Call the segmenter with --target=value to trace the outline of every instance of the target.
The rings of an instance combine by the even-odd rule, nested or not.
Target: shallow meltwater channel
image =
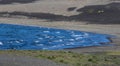
[[[86,32],[71,30],[57,29],[53,28],[43,27],[27,26],[18,25],[6,24],[0,24],[0,50],[8,50],[12,49],[21,50],[57,50],[71,48],[83,47],[96,46],[100,46],[109,45],[110,41],[110,40],[107,38],[111,36],[103,34],[99,34],[88,32]]]

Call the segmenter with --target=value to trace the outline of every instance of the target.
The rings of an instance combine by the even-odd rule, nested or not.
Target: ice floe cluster
[[[82,47],[97,46],[101,46],[106,44],[110,42],[111,41],[107,38],[110,36],[103,34],[98,34],[89,32],[85,32],[72,30],[67,30],[51,28],[43,27],[24,26],[20,25],[4,24],[0,24],[0,50],[7,50],[11,49],[22,50],[57,50],[71,48]]]

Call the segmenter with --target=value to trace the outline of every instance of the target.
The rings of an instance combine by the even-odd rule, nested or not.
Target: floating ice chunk
[[[57,47],[56,44],[55,46],[51,46],[53,47]]]
[[[35,43],[39,43],[41,41],[37,40],[36,39]]]
[[[36,44],[36,46],[44,46],[44,44]]]
[[[42,31],[45,33],[49,33],[51,31]]]
[[[79,37],[83,35],[81,35],[73,34],[72,37]]]
[[[69,44],[65,44],[68,45],[75,45],[72,43],[67,43]]]
[[[55,33],[59,34],[61,32],[58,31]]]
[[[41,40],[44,38],[37,38]]]
[[[66,36],[58,36],[58,38],[64,38]]]
[[[8,41],[8,43],[13,43],[13,41]]]
[[[25,40],[20,40],[22,42]]]
[[[16,43],[20,43],[20,41],[15,41]]]
[[[75,40],[83,39],[83,37],[76,37]]]
[[[3,45],[2,41],[1,43],[0,41],[0,45]]]
[[[47,50],[49,48],[43,48],[43,50]]]
[[[50,36],[45,36],[45,38],[50,38]]]
[[[55,42],[62,42],[64,40],[60,39],[58,40],[53,41]]]
[[[75,41],[75,39],[68,39],[71,41]]]
[[[84,35],[85,37],[89,36],[89,34],[85,32]]]

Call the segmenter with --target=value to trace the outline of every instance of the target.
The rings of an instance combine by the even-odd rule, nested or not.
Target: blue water
[[[71,30],[58,29],[52,28],[42,27],[26,26],[19,25],[5,24],[0,24],[0,50],[7,50],[11,49],[22,50],[57,50],[69,48],[83,47],[96,46],[102,46],[107,44],[111,41],[107,38],[110,36],[103,34],[99,34],[88,32],[86,32]]]

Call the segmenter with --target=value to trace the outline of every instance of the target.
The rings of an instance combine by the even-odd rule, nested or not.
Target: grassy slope
[[[119,50],[118,52],[111,52],[97,53],[90,54],[90,53],[85,54],[81,54],[75,53],[68,51],[69,52],[61,51],[22,51],[14,50],[10,50],[8,51],[0,51],[0,54],[11,54],[22,55],[33,56],[31,57],[41,58],[48,59],[54,61],[58,63],[63,63],[68,64],[72,66],[119,66],[120,64],[120,54]]]

